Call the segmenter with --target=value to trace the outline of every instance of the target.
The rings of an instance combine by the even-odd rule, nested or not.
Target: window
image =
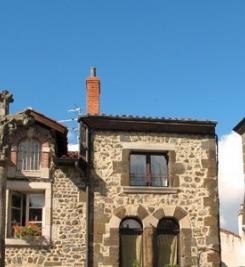
[[[31,139],[26,139],[21,142],[20,143],[18,149],[18,169],[21,170],[26,171],[39,170],[40,168],[40,146],[39,142],[34,139],[33,139],[29,138]]]
[[[130,156],[130,186],[150,186],[157,187],[168,186],[168,164],[167,155],[163,154],[151,153],[132,153]]]
[[[142,232],[143,232],[141,223],[136,219],[134,218],[126,218],[121,222],[120,227],[120,267],[127,267],[131,266],[135,263],[139,264],[139,266],[142,266]]]
[[[174,264],[178,264],[178,244],[179,226],[177,222],[174,219],[170,218],[164,218],[158,223],[157,232],[157,258],[156,256],[157,263],[157,267],[162,267],[169,264],[174,265]]]
[[[13,236],[14,232],[13,231],[13,227],[14,225],[23,226],[27,225],[27,223],[34,223],[34,224],[39,226],[40,229],[44,228],[43,227],[43,223],[44,199],[44,193],[25,193],[13,191],[10,194],[10,224],[11,229],[9,229],[9,235]]]

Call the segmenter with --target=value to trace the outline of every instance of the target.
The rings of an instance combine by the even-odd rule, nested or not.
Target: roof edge
[[[241,135],[245,132],[245,117],[233,128],[233,132],[234,131]]]
[[[124,116],[94,115],[84,115],[79,117],[78,121],[85,124],[92,129],[103,130],[131,131],[146,132],[160,132],[173,133],[184,134],[215,135],[215,129],[217,122],[213,121],[206,121],[187,119],[159,118],[144,117]]]
[[[158,117],[152,117],[138,116],[114,115],[107,115],[103,114],[101,115],[97,114],[95,115],[85,114],[87,115],[83,115],[79,116],[78,121],[80,121],[84,119],[82,118],[87,118],[92,120],[101,119],[124,121],[142,121],[149,122],[147,121],[154,122],[158,122],[181,123],[200,124],[204,124],[216,126],[217,125],[217,121],[207,120],[200,120],[188,118],[178,118]]]
[[[34,120],[42,124],[54,129],[62,134],[66,135],[68,131],[66,127],[60,123],[53,119],[52,119],[41,113],[29,108],[28,108],[23,111],[18,113],[21,114],[25,114],[29,115],[34,118]]]

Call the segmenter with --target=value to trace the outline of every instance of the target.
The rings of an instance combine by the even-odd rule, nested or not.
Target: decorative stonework
[[[51,158],[54,154],[55,148],[55,144],[54,140],[49,131],[37,125],[26,129],[25,128],[18,130],[15,135],[13,135],[11,142],[11,150],[10,161],[8,169],[8,177],[34,177],[49,178],[49,169]],[[26,138],[35,138],[41,145],[40,166],[40,170],[34,171],[22,171],[18,170],[17,166],[18,152],[18,146],[21,141]]]

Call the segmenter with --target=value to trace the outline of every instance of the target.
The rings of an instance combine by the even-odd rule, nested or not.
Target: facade
[[[79,166],[75,168],[76,157],[67,153],[67,129],[63,126],[47,117],[33,110],[27,110],[23,112],[33,119],[33,123],[30,127],[20,127],[12,137],[11,152],[11,158],[8,166],[6,200],[6,266],[77,266],[84,266],[85,220],[85,209],[84,202],[79,199],[81,189],[83,185],[82,175]]]
[[[162,267],[172,264],[171,266],[192,267],[196,266],[215,267],[220,265],[219,210],[215,122],[164,118],[147,118],[101,115],[100,110],[100,81],[93,70],[87,81],[87,114],[80,117],[80,156],[70,155],[66,150],[66,129],[58,123],[32,110],[30,114],[34,119],[33,127],[20,129],[13,138],[7,184],[6,249],[6,266],[32,266],[119,267]],[[42,228],[41,236],[16,238],[15,228],[27,223],[32,223]]]

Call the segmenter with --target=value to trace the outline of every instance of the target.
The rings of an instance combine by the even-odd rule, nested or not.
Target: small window
[[[145,153],[132,153],[130,156],[130,186],[148,186],[159,187],[168,186],[168,164],[167,155],[163,154]]]
[[[40,168],[40,145],[38,141],[34,139],[25,139],[19,144],[18,151],[18,169],[21,170],[26,171],[39,170]]]
[[[178,224],[174,219],[170,218],[163,218],[159,223],[157,229],[157,253],[156,258],[157,262],[156,266],[158,267],[162,267],[166,265],[176,265],[179,263],[178,258],[178,247],[179,226]]]
[[[134,218],[126,218],[121,222],[120,227],[120,267],[129,267],[134,266],[133,263],[136,266],[142,266],[142,232],[143,232],[141,223],[136,219]]]
[[[9,229],[9,234],[10,236],[14,236],[14,227],[17,226],[25,226],[28,224],[33,224],[37,226],[40,230],[43,228],[43,221],[44,199],[44,193],[25,193],[12,191],[10,194],[10,223],[9,225],[11,229]]]

